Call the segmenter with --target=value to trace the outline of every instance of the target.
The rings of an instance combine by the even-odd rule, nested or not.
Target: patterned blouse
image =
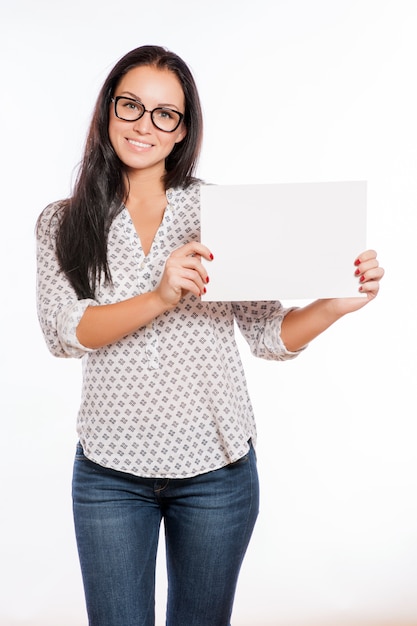
[[[55,251],[56,212],[60,203],[49,204],[41,215],[37,241],[37,296],[39,320],[49,351],[56,357],[83,357],[82,394],[77,423],[77,431],[85,456],[103,466],[144,477],[184,478],[214,470],[237,460],[247,453],[249,440],[256,444],[256,427],[244,373],[234,334],[235,321],[256,357],[285,361],[299,354],[287,351],[280,338],[281,322],[288,311],[278,302],[204,302],[188,293],[175,309],[156,317],[153,321],[117,342],[95,350],[84,347],[77,339],[76,328],[87,307],[116,302],[155,289],[161,278],[166,260],[171,252],[189,241],[200,239],[200,184],[196,183],[185,189],[167,190],[167,207],[148,256],[144,256],[139,239],[127,209],[123,207],[111,226],[108,241],[108,260],[114,284],[101,284],[95,299],[78,299],[66,277],[60,270]]]

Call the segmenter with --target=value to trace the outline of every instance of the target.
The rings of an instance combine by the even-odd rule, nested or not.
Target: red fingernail
[[[210,253],[210,260],[213,260],[214,258],[213,254]]]
[[[204,286],[203,292],[206,293],[206,291],[207,291],[205,287]]]
[[[362,275],[360,279],[360,282],[363,282],[365,279],[364,275]]]
[[[206,279],[206,283],[209,283],[209,276],[207,276]]]
[[[355,260],[354,265],[358,266],[361,262],[359,258]]]
[[[360,274],[360,270],[358,269],[356,269],[355,274],[355,275],[359,275]]]

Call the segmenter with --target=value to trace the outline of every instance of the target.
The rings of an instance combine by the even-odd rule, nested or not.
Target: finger
[[[171,256],[186,256],[193,257],[197,256],[205,258],[207,260],[213,260],[214,257],[210,250],[204,245],[199,242],[190,242],[182,246],[173,252]]]
[[[373,256],[368,257],[368,259],[362,257],[366,256],[365,254],[357,258],[355,262],[356,269],[354,273],[356,277],[361,277],[365,274],[369,273],[369,271],[376,270],[380,271],[379,262],[377,258]],[[382,271],[381,278],[383,274],[383,269]]]
[[[166,267],[166,272],[169,284],[177,290],[190,291],[196,295],[200,295],[205,292],[205,286],[209,281],[207,274],[204,268],[197,258],[187,257],[183,257],[179,259],[168,259]]]
[[[199,287],[197,283],[191,280],[184,279],[181,284],[182,293],[184,294],[187,292],[194,294],[195,296],[199,297],[205,293],[206,293],[206,288],[203,286]]]
[[[379,281],[383,278],[384,274],[384,270],[378,266],[362,272],[356,271],[355,273],[359,278],[360,283],[367,282],[371,280],[375,281]]]
[[[360,284],[359,291],[364,294],[365,294],[370,298],[374,298],[378,294],[380,286],[379,281],[370,281],[366,282]]]
[[[359,255],[358,256],[354,263],[357,266],[364,262],[377,258],[377,254],[376,251],[371,249],[363,252]]]
[[[369,297],[374,297],[378,294],[380,287],[380,281],[384,274],[384,270],[381,268],[377,268],[366,273],[360,277],[360,284],[359,291],[362,293],[367,293]]]
[[[188,284],[192,283],[196,286],[198,294],[205,293],[206,289],[205,285],[209,282],[209,279],[205,272],[202,276],[199,271],[185,270],[181,276],[182,280]],[[187,287],[182,286],[186,289]],[[192,291],[196,292],[195,290]]]
[[[371,271],[375,277],[378,273],[380,268],[378,263],[374,261],[369,261],[371,262],[362,263],[357,267],[354,273],[359,279],[363,280],[364,275],[367,275],[369,278]]]
[[[183,256],[176,256],[174,252],[167,261],[168,268],[179,271],[180,273],[184,270],[188,270],[193,271],[197,274],[202,283],[207,284],[209,281],[208,273],[206,268],[201,262],[201,257],[198,255],[190,254]],[[191,275],[188,277],[192,279]]]

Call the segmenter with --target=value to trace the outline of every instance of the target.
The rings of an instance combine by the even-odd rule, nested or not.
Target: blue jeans
[[[102,467],[88,460],[78,443],[73,476],[73,500],[75,528],[90,626],[154,626],[156,554],[161,520],[164,519],[168,581],[167,626],[229,626],[239,570],[257,518],[259,503],[259,491],[255,452],[251,446],[249,453],[240,460],[221,469],[190,478],[180,479],[163,479],[141,478]]]

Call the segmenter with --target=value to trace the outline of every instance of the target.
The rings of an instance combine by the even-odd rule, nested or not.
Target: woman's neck
[[[127,189],[128,193],[127,197],[127,201],[131,201],[135,200],[139,203],[156,197],[165,196],[165,188],[163,180],[163,175],[160,173],[155,173],[135,171],[127,173]]]
[[[165,208],[166,204],[166,192],[161,173],[152,175],[149,171],[136,171],[128,173],[126,205],[131,212],[141,211],[146,213],[149,211],[161,214]]]

